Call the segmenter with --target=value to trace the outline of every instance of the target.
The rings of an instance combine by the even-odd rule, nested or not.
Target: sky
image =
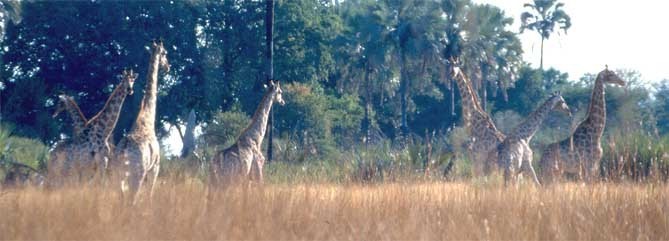
[[[585,73],[599,73],[607,64],[610,69],[629,69],[639,71],[643,80],[652,83],[665,79],[669,79],[669,62],[662,56],[669,56],[669,22],[668,16],[669,1],[663,0],[638,0],[634,1],[620,0],[557,0],[565,4],[563,8],[571,18],[572,26],[567,33],[553,34],[544,44],[544,68],[553,67],[563,72],[568,72],[570,79],[576,80]],[[513,31],[518,32],[520,25],[520,15],[524,11],[523,4],[532,2],[529,0],[472,0],[477,3],[488,3],[499,7],[505,11],[506,15],[514,18]],[[520,35],[524,51],[523,59],[531,63],[533,67],[539,67],[540,57],[540,36],[535,32],[527,31]]]

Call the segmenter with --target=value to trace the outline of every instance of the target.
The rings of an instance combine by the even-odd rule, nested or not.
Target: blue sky
[[[554,35],[545,43],[544,52],[544,67],[553,67],[569,74],[571,79],[577,79],[585,73],[596,73],[600,71],[607,65],[613,69],[631,69],[639,71],[645,81],[654,82],[669,78],[669,63],[666,59],[669,55],[669,22],[668,16],[669,1],[659,0],[638,0],[634,1],[614,0],[560,0],[565,3],[564,10],[571,16],[573,25],[566,34]],[[518,32],[520,24],[520,14],[524,11],[523,4],[531,2],[530,0],[472,0],[477,3],[486,3],[498,6],[505,11],[507,15],[514,18],[514,25],[511,30]],[[526,32],[521,35],[524,52],[524,59],[529,62],[535,67],[539,67],[540,37],[536,32]]]

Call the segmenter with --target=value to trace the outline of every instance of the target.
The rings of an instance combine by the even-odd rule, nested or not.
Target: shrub
[[[203,129],[203,133],[202,137],[209,146],[214,146],[225,147],[234,143],[234,142],[239,135],[249,124],[251,120],[249,116],[236,108],[233,108],[233,110],[217,113],[212,120],[205,125]]]
[[[43,172],[46,167],[46,161],[48,154],[48,147],[39,140],[16,136],[13,133],[13,127],[6,124],[0,124],[0,173],[3,180],[7,179],[7,175],[11,175],[17,178],[28,178],[28,174],[32,176],[34,171]],[[16,175],[22,175],[23,177],[16,176]]]

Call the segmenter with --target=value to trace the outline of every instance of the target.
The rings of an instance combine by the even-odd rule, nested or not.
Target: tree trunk
[[[540,70],[544,71],[543,70],[543,57],[544,39],[542,35],[541,41],[540,56]]]
[[[181,155],[182,158],[184,158],[191,154],[194,151],[195,147],[195,137],[194,130],[196,126],[196,117],[195,113],[193,109],[191,109],[187,118],[185,132],[183,138],[183,145]]]
[[[335,0],[335,10],[338,15],[340,12],[340,0]]]
[[[455,121],[454,121],[456,116],[455,107],[455,92],[456,90],[455,81],[451,79],[450,83],[451,85],[450,93],[451,95],[451,126],[454,127],[455,127]]]
[[[367,147],[370,140],[369,141],[370,135],[370,129],[371,123],[369,115],[370,110],[371,106],[371,99],[369,77],[369,70],[366,70],[365,75],[365,104],[364,117],[362,125],[362,131],[363,131],[365,147]]]
[[[401,118],[401,130],[403,138],[406,138],[408,135],[408,130],[409,130],[407,122],[407,104],[409,93],[409,80],[406,72],[407,72],[405,64],[406,63],[405,58],[405,54],[401,51],[400,56],[400,61],[401,59],[400,66],[400,98]]]
[[[274,9],[274,0],[266,0],[266,16],[265,20],[266,34],[266,59],[267,57],[266,66],[267,82],[274,79],[273,66],[273,31]],[[268,138],[267,161],[268,163],[273,161],[273,110],[270,110],[268,121],[268,128],[267,126]]]

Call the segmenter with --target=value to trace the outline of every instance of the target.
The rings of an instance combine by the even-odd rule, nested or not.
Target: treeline
[[[569,104],[579,111],[574,120],[550,120],[538,143],[561,139],[587,108],[594,76],[588,75],[576,80],[557,70],[536,70],[522,60],[522,48],[515,29],[510,26],[520,16],[508,16],[496,6],[477,4],[464,0],[352,0],[342,1],[286,0],[275,3],[275,78],[281,81],[287,106],[275,107],[275,127],[279,138],[315,158],[352,149],[367,143],[394,143],[400,139],[423,137],[428,133],[438,133],[446,139],[457,127],[461,111],[456,87],[448,72],[448,58],[458,57],[485,106],[503,131],[507,131],[532,110],[552,91],[561,89]],[[20,21],[5,21],[4,36],[0,44],[2,93],[0,97],[2,121],[13,123],[15,134],[53,143],[70,132],[67,119],[52,119],[52,114],[57,94],[64,92],[75,97],[85,115],[90,117],[102,107],[123,68],[131,68],[140,73],[136,86],[143,86],[148,62],[147,45],[157,36],[164,40],[172,70],[159,82],[158,117],[158,134],[164,136],[170,128],[182,128],[191,110],[195,112],[198,125],[203,126],[202,143],[212,147],[228,144],[252,115],[264,91],[264,8],[264,1],[218,1],[70,1],[66,2],[26,1],[21,3]],[[621,77],[632,84],[626,89],[610,88],[607,97],[609,116],[608,132],[620,130],[641,131],[659,137],[669,130],[666,120],[669,86],[666,81],[655,89],[647,86],[636,71],[620,71]],[[136,115],[142,95],[139,91],[127,99],[115,133],[116,141],[129,129]],[[443,148],[458,148],[451,141]],[[291,149],[285,145],[278,151]]]

